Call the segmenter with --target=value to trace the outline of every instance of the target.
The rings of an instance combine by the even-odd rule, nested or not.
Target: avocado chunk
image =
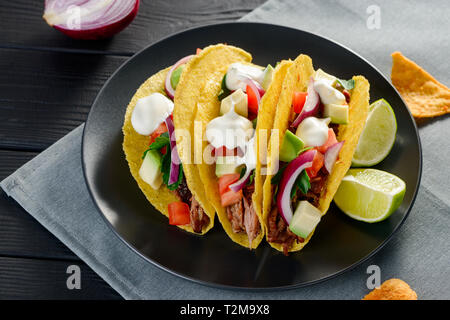
[[[284,162],[289,162],[291,161],[297,157],[299,152],[303,149],[305,144],[304,143],[300,138],[291,132],[292,131],[287,130],[283,139],[282,145],[280,151],[280,160]]]
[[[139,171],[139,174],[142,180],[151,186],[155,190],[159,189],[163,181],[162,178],[161,168],[162,164],[162,158],[160,153],[156,149],[147,151],[142,164]]]
[[[267,91],[272,81],[274,73],[274,68],[269,64],[264,71],[263,80],[261,84],[262,88],[266,91]]]
[[[332,85],[337,79],[336,77],[325,72],[321,69],[319,69],[315,72],[314,79],[315,80],[324,80],[330,85]]]
[[[323,115],[327,118],[331,118],[331,122],[333,123],[340,124],[346,124],[348,123],[349,115],[349,109],[348,105],[329,104],[325,104],[324,106],[324,110]]]
[[[228,96],[221,101],[220,114],[221,115],[225,114],[226,113],[231,109],[234,104],[235,107],[235,112],[240,115],[246,118],[248,117],[248,102],[247,95],[241,90],[243,89],[238,89]]]
[[[172,72],[172,74],[170,80],[172,87],[175,90],[178,84],[182,73],[184,68],[183,64],[182,66],[180,66]]]
[[[307,201],[300,201],[295,211],[292,219],[290,223],[289,228],[293,233],[305,239],[312,233],[320,221],[322,215],[320,211],[315,207]]]
[[[216,162],[216,168],[215,172],[217,177],[220,177],[226,174],[240,173],[242,169],[243,165],[242,161],[239,157],[235,156],[218,156]]]

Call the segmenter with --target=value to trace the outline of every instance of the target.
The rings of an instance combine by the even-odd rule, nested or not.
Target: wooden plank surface
[[[120,65],[126,61],[127,57],[91,54],[77,54],[46,51],[34,51],[0,48],[0,104],[0,148],[41,151],[85,121],[95,96],[108,78]]]
[[[54,259],[79,260],[78,257],[43,227],[21,207],[12,199],[7,196],[4,191],[0,189],[0,256],[39,258]],[[13,172],[19,167],[31,159],[39,153],[31,152],[4,150],[0,150],[0,180],[2,180]]]
[[[112,39],[100,41],[74,41],[46,25],[42,19],[43,1],[16,0],[0,2],[0,181],[60,138],[85,121],[91,105],[98,91],[111,74],[131,55],[146,46],[170,34],[196,26],[235,20],[262,4],[266,0],[192,0],[188,1],[170,0],[142,0],[138,16],[128,28]],[[0,299],[120,299],[119,295],[75,255],[2,191],[0,191]],[[65,270],[69,264],[77,264],[82,268],[83,290],[68,290],[65,285],[67,277]]]
[[[85,264],[81,262],[55,260],[0,257],[0,299],[103,299],[121,299],[120,295],[115,291]],[[66,283],[68,277],[67,268],[72,265],[77,265],[80,269],[80,280],[81,288],[69,290]]]
[[[186,1],[178,0],[142,0],[138,15],[129,27],[110,40],[96,41],[79,41],[70,39],[48,26],[42,18],[44,1],[14,0],[14,1],[0,1],[0,24],[1,36],[0,41],[1,45],[25,47],[23,46],[79,49],[108,51],[117,54],[130,54],[157,40],[176,32],[196,26],[228,21],[233,21],[238,19],[266,1],[264,0],[190,0]],[[17,26],[20,20],[20,27]]]

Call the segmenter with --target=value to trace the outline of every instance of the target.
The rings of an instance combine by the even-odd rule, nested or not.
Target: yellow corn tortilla
[[[253,249],[258,247],[264,237],[264,225],[262,222],[262,213],[261,209],[262,201],[262,191],[263,177],[260,176],[261,163],[257,159],[257,166],[255,174],[255,190],[252,196],[252,201],[261,226],[261,230],[257,237],[249,244],[247,233],[237,233],[233,232],[232,227],[227,215],[226,210],[221,204],[217,177],[215,174],[215,164],[202,163],[197,165],[200,174],[201,180],[205,186],[209,199],[215,208],[220,221],[225,231],[233,241],[245,247]],[[271,84],[261,100],[259,108],[256,132],[260,132],[263,129],[271,130],[273,122],[273,117],[279,94],[281,90],[281,84],[289,65],[289,62],[284,62],[275,67],[273,79]],[[204,137],[206,127],[208,123],[219,115],[220,107],[220,101],[216,98],[220,89],[220,82],[209,82],[206,87],[202,96],[201,103],[198,104],[198,112],[195,119],[201,123],[202,131]],[[204,140],[202,144],[202,150],[208,147],[208,143]],[[224,69],[219,78],[221,80],[227,69]]]
[[[351,99],[349,105],[349,123],[346,125],[340,125],[338,131],[337,140],[345,142],[340,152],[338,161],[336,162],[332,171],[328,178],[325,186],[320,197],[318,209],[325,215],[336,192],[340,183],[350,166],[352,158],[367,117],[369,104],[369,83],[363,76],[354,76],[355,86],[351,91]],[[269,173],[275,173],[278,165],[278,152],[272,152],[272,150],[279,150],[289,124],[296,115],[292,110],[292,98],[295,91],[306,91],[309,78],[314,75],[314,70],[312,61],[307,55],[300,55],[289,69],[284,81],[283,87],[278,104],[273,128],[278,130],[278,135],[272,135],[270,144],[268,157]],[[271,174],[266,177],[263,188],[263,220],[266,225],[267,231],[267,221],[272,205],[273,194],[271,182],[273,175]],[[288,252],[299,251],[308,243],[314,232],[313,231],[303,243],[294,242]],[[269,242],[272,247],[283,252],[282,244]]]
[[[173,116],[174,122],[178,153],[182,162],[188,186],[195,198],[200,204],[209,216],[215,216],[215,208],[214,203],[211,199],[213,191],[209,182],[201,179],[200,174],[202,165],[196,165],[194,160],[203,162],[199,152],[194,153],[195,150],[203,150],[202,145],[202,138],[204,129],[194,131],[196,117],[200,111],[210,105],[214,106],[217,101],[217,94],[220,90],[221,80],[229,65],[236,62],[251,62],[251,55],[243,50],[232,46],[221,44],[210,46],[205,48],[200,53],[190,60],[184,69],[176,90],[174,101],[175,103]],[[197,149],[193,149],[195,144]]]
[[[165,94],[164,87],[164,82],[167,74],[170,68],[166,68],[146,80],[139,88],[131,100],[127,108],[124,122],[122,130],[124,135],[123,148],[131,173],[139,187],[146,197],[149,202],[159,211],[163,214],[168,217],[168,204],[175,201],[179,201],[179,198],[163,184],[158,190],[153,189],[152,187],[142,180],[139,174],[139,170],[143,161],[142,156],[144,151],[148,149],[149,141],[149,137],[137,133],[132,126],[131,121],[131,115],[138,100],[151,94],[157,92]],[[214,216],[207,212],[210,219],[209,225],[204,227],[201,234],[203,234],[213,227],[214,223]],[[194,232],[190,225],[182,225],[178,227],[189,232]],[[183,168],[185,173],[187,169]]]
[[[399,52],[392,53],[393,65],[391,73],[391,81],[404,99],[412,114],[416,118],[423,118],[439,116],[450,113],[450,89],[438,81],[434,78],[422,68],[412,61],[408,59]]]
[[[282,88],[284,79],[290,66],[294,63],[289,60],[283,60],[276,66],[273,77],[272,82],[260,103],[258,115],[256,132],[257,158],[255,173],[255,189],[252,198],[255,210],[261,222],[264,221],[263,220],[263,186],[266,175],[262,170],[267,170],[267,161],[270,133],[273,126],[276,113],[276,109]],[[261,223],[261,229],[262,227],[266,233],[266,224]]]

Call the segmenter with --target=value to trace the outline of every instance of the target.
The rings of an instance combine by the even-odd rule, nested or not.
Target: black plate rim
[[[238,21],[234,22],[230,22],[207,24],[189,28],[179,32],[173,33],[157,41],[151,43],[146,46],[127,59],[124,63],[117,68],[104,84],[96,96],[90,110],[83,128],[81,146],[81,157],[83,176],[90,196],[94,204],[97,209],[98,213],[117,237],[143,259],[162,270],[180,278],[199,284],[215,288],[251,292],[260,292],[290,290],[313,285],[329,280],[352,270],[371,258],[376,254],[389,242],[402,226],[408,217],[416,199],[422,177],[423,156],[422,151],[422,147],[417,125],[411,113],[404,100],[397,90],[385,76],[382,72],[366,59],[351,49],[325,36],[300,29],[278,24],[258,22],[249,22]],[[292,31],[299,31],[309,35],[321,38],[343,48],[358,57],[375,70],[389,85],[396,93],[403,103],[403,106],[408,113],[414,129],[418,143],[419,157],[419,167],[418,178],[410,205],[406,210],[405,214],[402,220],[392,232],[380,245],[367,255],[351,265],[330,275],[315,280],[302,283],[283,286],[267,287],[244,287],[220,284],[191,277],[170,269],[146,256],[124,239],[122,237],[103,213],[95,197],[86,172],[85,141],[87,135],[86,130],[93,110],[103,92],[115,76],[134,58],[151,47],[165,41],[169,38],[205,28],[225,26],[233,24],[243,24],[262,25],[271,27],[288,29]]]

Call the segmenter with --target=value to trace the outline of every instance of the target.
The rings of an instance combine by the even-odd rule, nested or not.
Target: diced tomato
[[[167,151],[167,146],[165,146],[160,149],[160,153],[163,155],[165,155]]]
[[[238,147],[231,150],[225,147],[225,146],[221,146],[223,147],[213,149],[212,151],[212,155],[213,157],[218,156],[234,156],[241,155],[242,153],[240,149]]]
[[[196,51],[196,55],[197,55],[203,50],[201,48],[197,48]]]
[[[328,133],[328,138],[326,142],[321,146],[316,149],[323,154],[325,154],[325,153],[329,147],[337,143],[338,142],[334,131],[332,128],[329,128]]]
[[[190,210],[189,205],[183,202],[179,201],[175,202],[173,202],[168,204],[169,224],[172,225],[185,225],[190,223]]]
[[[232,174],[226,174],[220,177],[218,182],[219,186],[219,191],[220,195],[224,194],[225,192],[230,191],[229,186],[230,185],[239,180],[240,176],[240,174],[236,173]]]
[[[165,132],[169,131],[168,130],[166,125],[165,122],[162,122],[159,126],[150,136],[150,144],[149,142],[150,146],[156,139],[158,137]]]
[[[349,103],[350,101],[350,94],[345,88],[342,92],[346,99],[346,102]]]
[[[302,110],[306,100],[307,94],[306,92],[294,92],[293,103],[292,102],[294,112],[297,113],[301,113]]]
[[[321,152],[317,151],[314,157],[313,162],[311,167],[307,168],[306,169],[307,175],[308,173],[309,178],[313,178],[317,176],[317,174],[323,166],[324,164],[324,156]]]
[[[239,190],[239,192],[235,192],[231,190],[230,190],[221,195],[221,203],[223,207],[226,207],[236,203],[239,201],[243,198],[243,194],[242,190]]]
[[[248,99],[248,111],[254,114],[257,114],[258,112],[258,102],[255,94],[249,85],[248,84],[246,88],[246,92]]]

